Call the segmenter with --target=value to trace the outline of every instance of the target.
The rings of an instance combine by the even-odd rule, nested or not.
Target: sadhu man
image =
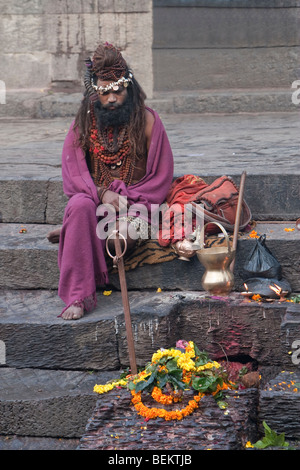
[[[69,198],[65,211],[62,226],[59,236],[59,247],[58,262],[60,273],[58,294],[66,305],[60,316],[68,321],[81,318],[87,310],[94,308],[96,304],[96,286],[109,283],[105,255],[106,241],[110,231],[99,230],[99,223],[107,216],[101,209],[109,207],[114,209],[115,217],[118,221],[117,230],[127,241],[127,250],[133,249],[139,238],[149,238],[145,233],[149,228],[152,205],[159,205],[164,202],[173,179],[173,156],[165,129],[157,113],[153,110],[145,106],[145,94],[129,68],[120,51],[112,45],[107,43],[97,48],[92,58],[86,61],[87,68],[84,81],[87,89],[75,119],[71,125],[63,146],[62,163],[63,191]],[[139,205],[145,209],[140,212],[130,213],[130,209]],[[110,211],[110,220],[114,211]]]

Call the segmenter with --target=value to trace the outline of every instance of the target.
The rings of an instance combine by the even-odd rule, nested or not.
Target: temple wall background
[[[92,53],[100,42],[108,41],[120,47],[136,75],[141,82],[147,94],[152,95],[153,85],[152,54],[152,0],[29,0],[0,0],[0,79],[5,81],[7,89],[36,88],[72,89],[81,82],[84,69],[84,59]]]
[[[59,91],[77,91],[82,83],[85,58],[92,53],[98,43],[106,40],[119,46],[150,99],[155,92],[186,90],[206,90],[238,88],[289,88],[292,82],[300,78],[299,70],[300,0],[88,0],[0,0],[0,80],[5,83],[7,90],[22,89],[47,89]]]
[[[300,0],[154,0],[154,31],[153,56],[155,89],[172,91],[178,89],[190,90],[205,89],[258,88],[289,87],[293,81],[300,78],[299,46],[300,42]]]

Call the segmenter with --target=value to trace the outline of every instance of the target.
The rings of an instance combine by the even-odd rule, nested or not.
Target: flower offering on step
[[[180,420],[194,412],[199,407],[199,402],[204,395],[211,394],[218,402],[222,397],[222,390],[235,389],[236,385],[229,380],[225,371],[218,362],[209,359],[206,353],[199,350],[193,341],[180,340],[176,344],[176,348],[160,349],[152,355],[151,362],[146,365],[145,369],[135,375],[128,375],[120,380],[103,385],[96,385],[94,391],[98,393],[107,392],[117,386],[125,387],[132,393],[132,404],[139,415],[143,416],[146,420],[160,418],[167,420]],[[152,400],[160,406],[149,406],[143,403],[143,394],[148,402]]]

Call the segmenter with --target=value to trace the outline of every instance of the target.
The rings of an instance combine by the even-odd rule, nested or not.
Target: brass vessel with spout
[[[201,240],[204,240],[204,234],[206,226],[212,223],[218,225],[225,237],[227,246],[214,246],[206,248],[204,246],[200,249],[196,251],[197,256],[199,260],[204,266],[206,270],[202,278],[202,286],[204,290],[214,295],[226,296],[233,288],[234,284],[234,276],[230,268],[230,266],[235,256],[235,252],[230,245],[230,241],[227,233],[224,227],[219,222],[209,222],[203,226],[200,236]]]

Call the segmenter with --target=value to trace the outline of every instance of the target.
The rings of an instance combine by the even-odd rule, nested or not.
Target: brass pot
[[[209,222],[209,224],[213,223],[219,226],[225,237],[227,242],[227,246],[223,246],[204,248],[196,251],[196,253],[199,260],[204,266],[206,270],[202,278],[202,286],[204,290],[214,295],[218,295],[223,296],[228,294],[232,289],[234,285],[234,276],[230,269],[230,265],[235,256],[235,250],[231,249],[229,238],[227,233],[223,226],[216,222]],[[204,239],[204,231],[208,224],[205,224],[202,230],[202,239]]]
[[[178,259],[186,261],[190,261],[190,258],[194,256],[196,253],[192,246],[192,242],[186,239],[181,240],[183,241],[179,241],[172,245],[173,249],[177,253],[179,257]]]

